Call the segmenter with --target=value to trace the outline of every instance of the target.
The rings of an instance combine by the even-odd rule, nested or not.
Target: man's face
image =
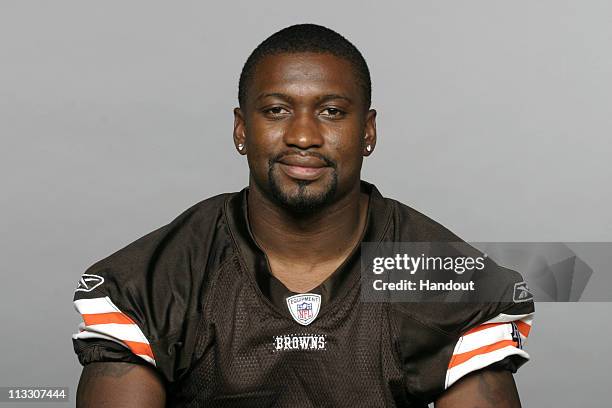
[[[337,200],[359,186],[361,168],[363,157],[372,151],[375,143],[375,111],[366,108],[362,89],[349,61],[326,53],[286,53],[265,57],[257,66],[249,87],[244,107],[235,110],[235,124],[234,137],[237,145],[243,143],[249,164],[251,181],[265,195],[279,204],[297,212],[311,212]]]

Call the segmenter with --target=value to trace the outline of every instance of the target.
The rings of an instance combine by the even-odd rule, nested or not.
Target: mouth
[[[321,177],[331,169],[327,162],[317,157],[311,156],[289,155],[290,156],[285,156],[278,161],[280,169],[289,177],[296,180],[313,181],[318,179]]]

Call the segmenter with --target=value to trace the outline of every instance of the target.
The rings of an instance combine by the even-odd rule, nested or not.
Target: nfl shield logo
[[[321,296],[317,294],[306,293],[292,296],[286,299],[289,310],[295,321],[303,325],[307,325],[313,322],[319,313],[321,302]]]

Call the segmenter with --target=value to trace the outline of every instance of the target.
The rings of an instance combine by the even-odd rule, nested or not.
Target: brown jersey
[[[342,265],[324,282],[306,294],[292,293],[270,273],[267,258],[251,236],[247,215],[248,188],[240,192],[220,195],[200,202],[163,227],[147,235],[90,267],[82,276],[74,296],[75,307],[84,318],[78,333],[73,335],[74,348],[82,365],[99,361],[122,361],[152,365],[159,373],[166,385],[168,407],[424,407],[466,373],[485,367],[514,371],[530,357],[523,349],[534,309],[533,301],[499,302],[459,304],[425,303],[373,303],[360,301],[360,246],[356,247]],[[453,242],[462,240],[437,223],[399,202],[382,197],[375,187],[364,182],[361,187],[369,194],[369,208],[362,242]],[[499,276],[500,295],[522,278],[517,273],[508,270]]]

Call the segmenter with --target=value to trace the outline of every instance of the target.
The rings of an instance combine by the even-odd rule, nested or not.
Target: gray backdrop
[[[247,181],[247,162],[232,149],[231,130],[239,70],[251,50],[270,33],[293,23],[314,22],[330,26],[347,36],[361,49],[370,65],[373,79],[373,102],[378,111],[379,142],[374,155],[366,161],[363,178],[375,183],[385,195],[399,199],[446,225],[468,241],[612,241],[611,191],[612,69],[612,4],[608,1],[419,1],[199,2],[53,1],[1,1],[0,6],[0,175],[1,326],[0,385],[69,385],[74,395],[80,370],[69,339],[80,320],[70,303],[78,277],[88,265],[169,221],[192,204],[214,194],[240,189]],[[528,348],[533,358],[516,376],[525,407],[605,407],[609,388],[611,303],[540,304]]]

